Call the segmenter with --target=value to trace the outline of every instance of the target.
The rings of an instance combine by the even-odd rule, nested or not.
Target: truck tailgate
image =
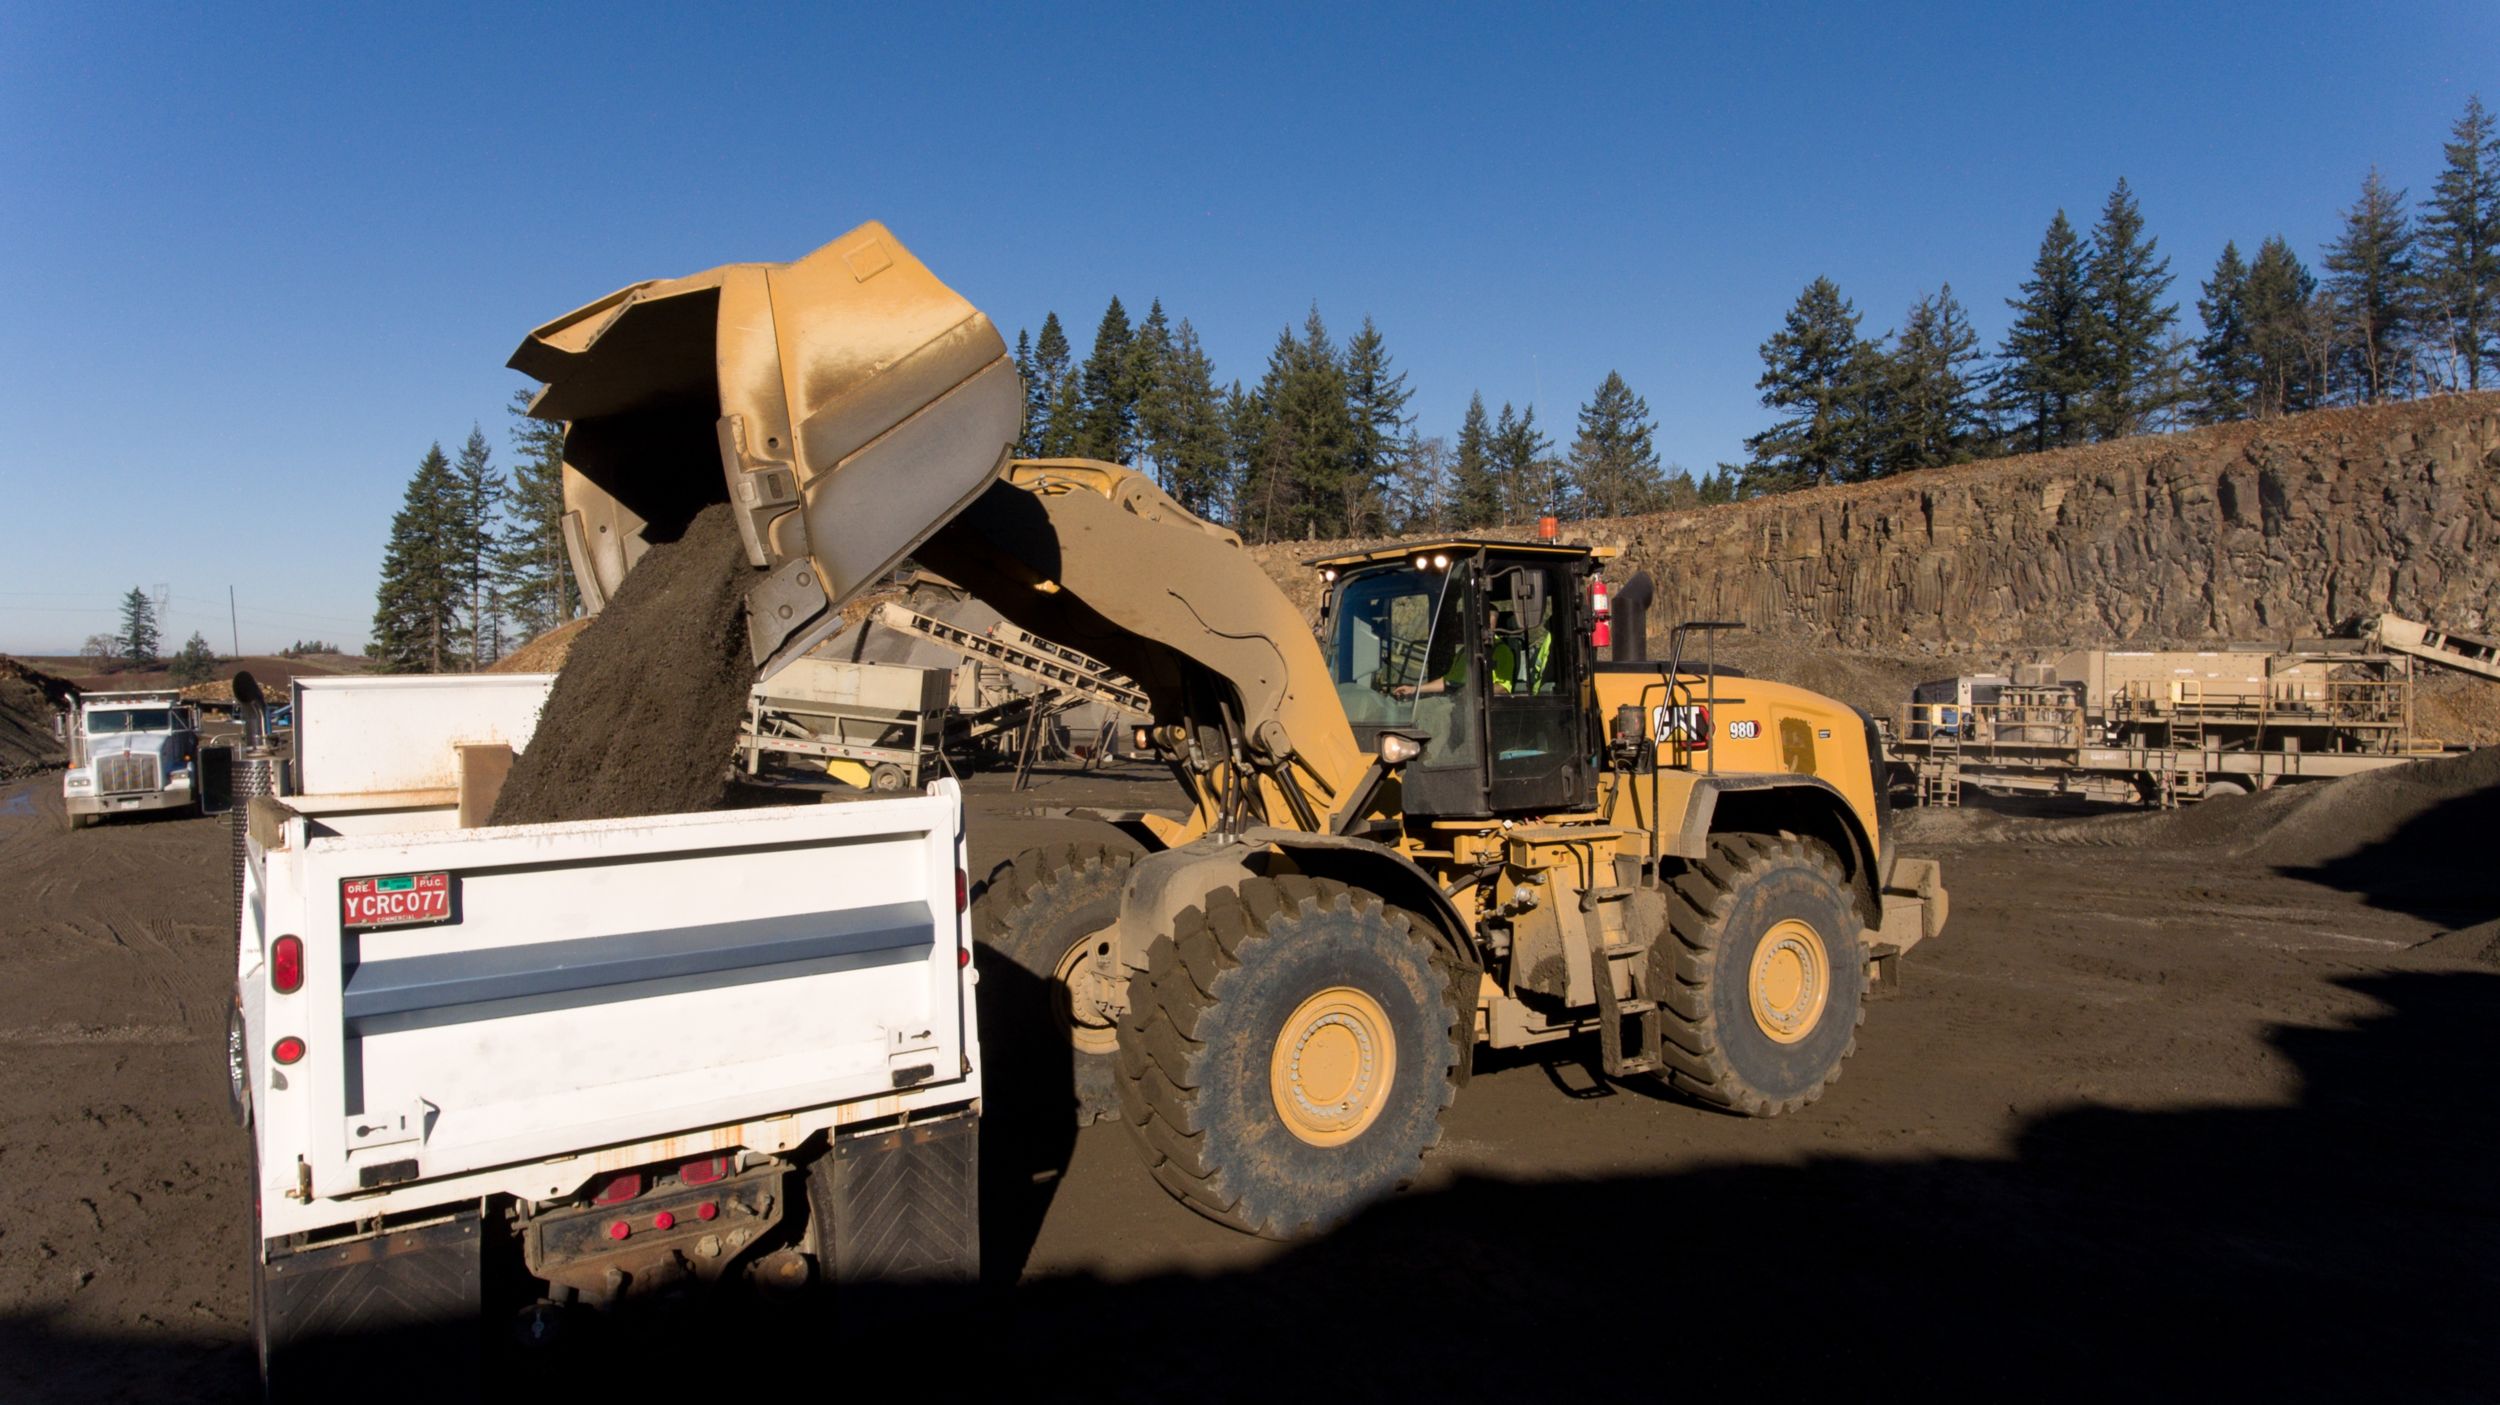
[[[592,823],[307,838],[267,852],[268,932],[302,936],[303,988],[270,997],[266,1029],[306,1041],[300,1061],[278,1072],[303,1090],[312,1192],[327,1197],[965,1079],[970,1071],[961,983],[960,810],[954,784],[941,780],[927,796]]]

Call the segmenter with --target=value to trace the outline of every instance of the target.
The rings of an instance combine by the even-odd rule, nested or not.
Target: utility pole
[[[239,625],[236,614],[234,586],[230,582],[229,593],[230,619],[230,631],[234,651],[231,657],[240,659],[239,636]]]

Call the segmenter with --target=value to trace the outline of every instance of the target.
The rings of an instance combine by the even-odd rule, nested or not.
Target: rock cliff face
[[[2460,631],[2487,632],[2500,623],[2500,393],[2479,393],[2153,436],[1687,512],[1571,525],[1568,538],[1626,548],[1610,578],[1646,568],[1658,581],[1653,627],[1693,618],[1738,618],[1761,633],[1857,648],[2008,647],[2271,639],[2328,634],[2359,616],[2390,609]],[[1258,547],[1257,554],[1301,604],[1315,605],[1318,581],[1299,561],[1352,543],[1305,542]]]

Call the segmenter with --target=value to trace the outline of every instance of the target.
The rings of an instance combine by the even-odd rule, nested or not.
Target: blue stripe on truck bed
[[[927,903],[899,903],[834,913],[814,913],[460,952],[401,957],[360,963],[349,975],[344,990],[344,1015],[350,1021],[417,1011],[901,949],[928,947],[936,937],[936,923]]]

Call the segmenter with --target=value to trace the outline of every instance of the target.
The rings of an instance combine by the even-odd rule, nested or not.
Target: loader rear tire
[[[1839,1076],[1862,1019],[1867,966],[1858,913],[1839,862],[1824,845],[1784,833],[1713,835],[1709,854],[1670,880],[1668,934],[1653,947],[1653,981],[1666,1016],[1663,1049],[1670,1087],[1696,1100],[1746,1116],[1771,1117],[1807,1106]]]
[[[1438,1139],[1466,1047],[1446,965],[1413,916],[1336,882],[1288,874],[1211,893],[1203,907],[1185,909],[1131,987],[1132,1004],[1118,1039],[1124,1113],[1159,1184],[1194,1211],[1235,1229],[1281,1240],[1329,1227],[1410,1181]]]
[[[1120,1115],[1116,1067],[1116,1027],[1095,1013],[1092,1001],[1073,1001],[1069,979],[1090,980],[1089,958],[1116,922],[1134,854],[1105,844],[1048,845],[1026,851],[992,874],[974,908],[975,953],[982,980],[981,1016],[991,1102],[1009,1122],[1026,1115],[1073,1119],[1077,1126]]]

